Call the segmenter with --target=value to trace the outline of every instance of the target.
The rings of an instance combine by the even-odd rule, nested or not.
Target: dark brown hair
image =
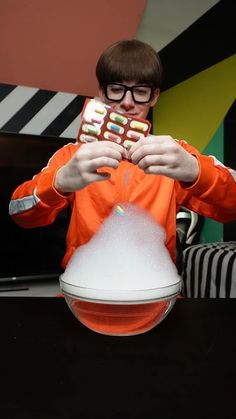
[[[105,50],[100,57],[97,63],[96,70],[96,75],[100,86],[103,87],[109,83],[129,81],[134,81],[138,83],[143,83],[151,85],[157,88],[159,88],[161,84],[162,71],[162,67],[160,59],[157,53],[150,45],[138,40],[124,40],[111,45]]]

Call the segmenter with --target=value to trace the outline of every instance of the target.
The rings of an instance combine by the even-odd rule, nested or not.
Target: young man
[[[27,229],[52,223],[63,208],[70,205],[72,210],[71,219],[67,235],[67,250],[62,262],[64,269],[76,248],[88,242],[117,204],[129,202],[147,211],[166,229],[166,245],[173,260],[175,260],[176,236],[176,213],[181,205],[203,215],[224,222],[236,219],[236,172],[225,167],[213,157],[204,156],[184,141],[178,141],[167,135],[153,135],[139,141],[128,151],[118,144],[108,141],[102,141],[83,144],[68,144],[53,155],[45,168],[32,179],[19,186],[13,194],[10,204],[10,214],[15,222]],[[145,118],[150,108],[156,104],[160,93],[161,73],[161,65],[158,55],[148,44],[135,40],[125,40],[112,45],[102,54],[97,64],[96,73],[99,85],[99,95],[102,101],[114,109],[139,118]]]

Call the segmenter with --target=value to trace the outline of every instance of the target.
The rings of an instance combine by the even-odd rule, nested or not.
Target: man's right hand
[[[109,167],[115,169],[118,167],[120,162],[125,154],[125,150],[122,146],[110,141],[98,141],[96,142],[82,144],[78,150],[75,153],[69,162],[63,166],[57,171],[54,185],[57,190],[62,193],[67,193],[74,192],[81,189],[94,182],[108,180],[111,174],[105,172],[101,173],[96,172],[103,167]]]

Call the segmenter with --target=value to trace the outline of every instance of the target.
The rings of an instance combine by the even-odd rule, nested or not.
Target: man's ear
[[[160,89],[159,88],[155,89],[155,90],[153,94],[153,97],[150,103],[150,107],[153,107],[156,103],[160,95]]]

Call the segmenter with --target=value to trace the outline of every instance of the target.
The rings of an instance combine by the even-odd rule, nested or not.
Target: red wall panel
[[[112,0],[101,0],[97,1],[91,0],[82,1],[78,0],[0,0],[0,55],[1,59],[0,74],[0,82],[24,85],[52,90],[78,93],[82,95],[95,95],[97,91],[97,85],[95,75],[95,67],[97,59],[104,48],[116,40],[134,37],[145,7],[146,0],[119,0],[119,2]]]

